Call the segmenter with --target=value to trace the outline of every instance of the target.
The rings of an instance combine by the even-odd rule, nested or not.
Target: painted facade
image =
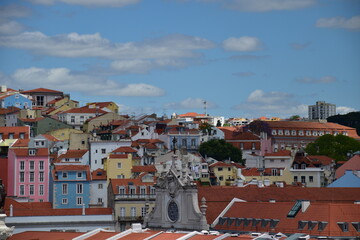
[[[11,92],[11,94],[7,95],[0,96],[0,106],[1,108],[16,107],[22,109],[31,109],[32,107],[32,102],[30,98],[25,95],[21,94],[17,92]]]
[[[91,179],[89,166],[85,165],[56,165],[52,171],[51,178],[52,176],[53,191],[52,195],[53,208],[82,208],[83,204],[88,209],[90,202],[90,183]]]

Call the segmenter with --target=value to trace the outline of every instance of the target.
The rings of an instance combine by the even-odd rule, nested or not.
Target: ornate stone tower
[[[178,157],[174,154],[170,171],[161,173],[160,177],[159,177],[155,186],[156,190],[156,200],[154,209],[145,217],[144,222],[145,227],[161,229],[194,230],[202,231],[210,229],[205,217],[206,209],[205,199],[202,200],[201,211],[200,210],[198,202],[197,187],[192,178],[186,165],[183,162],[181,169],[177,169],[175,162]]]

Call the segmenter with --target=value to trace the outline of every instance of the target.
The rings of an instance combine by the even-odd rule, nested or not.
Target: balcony
[[[118,218],[118,222],[143,222],[143,217],[141,216],[119,216]]]
[[[145,199],[155,200],[156,196],[156,194],[119,194],[115,195],[115,200],[131,199],[134,200],[147,200]]]

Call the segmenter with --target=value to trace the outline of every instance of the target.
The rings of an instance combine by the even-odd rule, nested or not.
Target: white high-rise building
[[[318,101],[317,100],[316,105],[310,105],[308,108],[309,119],[326,119],[331,116],[336,115],[336,105],[334,104],[327,103],[323,101]]]

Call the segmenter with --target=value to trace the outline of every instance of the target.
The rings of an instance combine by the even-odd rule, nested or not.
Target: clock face
[[[170,219],[172,222],[176,222],[178,220],[179,216],[179,211],[178,206],[175,201],[171,201],[168,206],[168,215]]]

